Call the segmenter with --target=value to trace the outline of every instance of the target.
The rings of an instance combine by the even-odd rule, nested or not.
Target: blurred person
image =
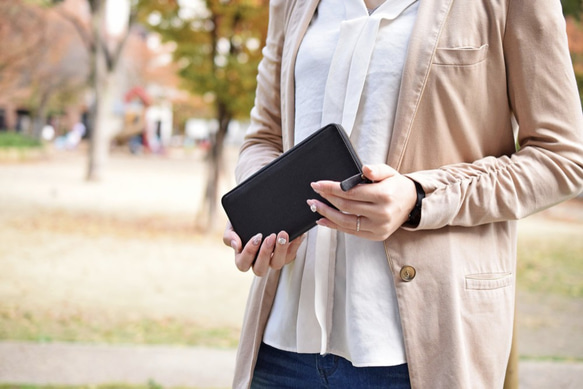
[[[76,122],[70,132],[67,135],[67,144],[70,149],[76,148],[80,143],[86,133],[86,126],[81,122]]]
[[[144,145],[143,141],[144,137],[144,133],[140,133],[133,136],[129,139],[128,144],[129,149],[132,154],[141,154],[143,151]]]
[[[78,122],[73,125],[72,129],[62,136],[55,139],[55,144],[58,149],[74,150],[78,146],[85,135],[86,131],[86,126],[82,122]]]
[[[256,102],[236,170],[238,183],[324,125],[336,121],[347,130],[364,164],[364,175],[374,182],[342,192],[338,182],[320,181],[311,186],[339,210],[309,199],[306,206],[322,215],[317,227],[290,243],[286,231],[268,236],[258,235],[245,246],[229,224],[222,240],[234,249],[237,269],[256,273],[251,289],[239,344],[234,384],[235,388],[502,388],[511,346],[515,299],[517,220],[574,196],[583,188],[583,120],[559,0],[477,0],[471,1],[427,0],[271,0],[267,42],[259,69]]]
[[[41,137],[44,141],[49,142],[53,140],[55,135],[55,130],[53,126],[49,123],[48,123],[42,128],[41,133]]]

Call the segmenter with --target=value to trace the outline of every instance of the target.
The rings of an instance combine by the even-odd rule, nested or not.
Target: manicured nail
[[[274,233],[267,238],[265,243],[268,248],[272,248],[275,245],[276,237]]]
[[[310,208],[310,209],[313,213],[317,212],[317,208],[316,204],[314,200],[308,200],[307,202]]]
[[[252,244],[256,246],[258,246],[261,242],[262,238],[262,234],[260,233],[258,234],[252,238]]]
[[[277,241],[279,245],[285,245],[287,242],[286,238],[282,237],[279,237]]]
[[[233,240],[230,242],[230,246],[236,251],[237,251],[237,244],[235,240]]]
[[[314,191],[319,194],[321,190],[321,185],[317,183],[311,183],[311,186]]]

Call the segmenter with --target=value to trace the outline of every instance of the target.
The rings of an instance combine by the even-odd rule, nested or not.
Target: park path
[[[116,383],[139,384],[154,382],[165,387],[229,388],[234,370],[235,350],[229,349],[215,349],[195,347],[92,345],[57,343],[44,344],[16,342],[0,342],[0,382],[29,384],[80,385],[91,385]],[[520,389],[579,389],[583,380],[583,363],[562,363],[546,361],[521,361],[519,367]]]
[[[44,385],[91,385],[116,383],[125,384],[145,384],[151,381],[166,387],[181,386],[203,388],[225,388],[230,387],[234,370],[235,350],[188,347],[117,345],[88,345],[72,343],[49,343],[45,344],[18,342],[0,342],[0,383],[10,383]]]

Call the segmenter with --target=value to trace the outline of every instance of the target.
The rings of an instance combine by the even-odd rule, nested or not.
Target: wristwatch
[[[407,227],[416,228],[419,224],[421,219],[422,201],[425,197],[425,193],[421,185],[418,182],[414,181],[413,182],[415,185],[417,196],[416,202],[414,207],[411,211],[406,222],[403,224]]]

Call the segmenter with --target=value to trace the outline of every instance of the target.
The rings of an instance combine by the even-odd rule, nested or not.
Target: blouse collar
[[[347,19],[358,18],[356,17],[379,15],[377,14],[382,13],[384,18],[390,19],[394,19],[412,4],[418,0],[386,0],[380,5],[374,9],[371,10],[367,9],[365,2],[362,0],[344,0],[345,4],[347,16]]]

